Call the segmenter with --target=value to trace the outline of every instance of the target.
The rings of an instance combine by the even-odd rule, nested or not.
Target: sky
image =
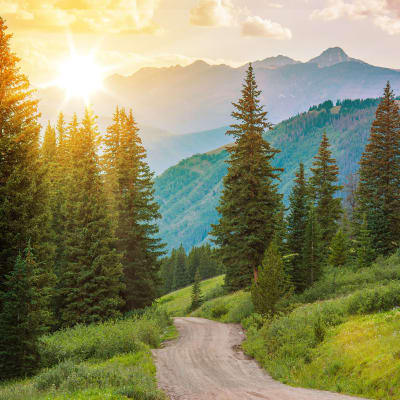
[[[103,67],[102,71],[106,75],[116,73],[128,75],[143,67],[159,67],[179,64],[187,65],[198,59],[214,64],[225,63],[234,66],[282,54],[304,62],[316,56],[329,47],[340,46],[352,57],[361,59],[371,64],[400,69],[400,0],[62,0],[0,0],[0,16],[5,19],[10,31],[13,35],[12,47],[21,59],[22,71],[27,74],[33,84],[44,85],[56,79],[60,66],[69,56],[72,45],[81,56],[93,52],[97,64]]]

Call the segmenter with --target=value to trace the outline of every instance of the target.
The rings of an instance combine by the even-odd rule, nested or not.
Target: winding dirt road
[[[245,336],[239,325],[225,324],[199,318],[175,318],[175,324],[180,334],[179,339],[168,343],[166,347],[153,351],[157,367],[157,377],[160,388],[168,394],[171,400],[244,400],[248,399],[285,400],[345,400],[356,399],[351,397],[328,392],[289,387],[274,380],[258,366],[254,360],[248,358],[238,347]]]

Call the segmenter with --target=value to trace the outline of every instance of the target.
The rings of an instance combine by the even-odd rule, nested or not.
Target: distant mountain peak
[[[253,66],[257,68],[263,68],[274,69],[282,67],[288,65],[299,64],[300,62],[293,59],[289,57],[282,55],[278,55],[278,56],[266,58],[267,59],[257,61],[253,63]]]
[[[203,60],[200,59],[195,61],[194,62],[186,67],[187,68],[192,70],[196,70],[200,71],[208,68],[209,66],[210,68],[210,64],[209,64]]]
[[[318,56],[308,61],[308,63],[315,63],[321,68],[332,66],[340,63],[352,61],[359,61],[350,57],[346,54],[342,48],[338,47],[333,47],[325,50]]]

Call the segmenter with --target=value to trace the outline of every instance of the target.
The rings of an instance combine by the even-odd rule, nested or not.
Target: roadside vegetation
[[[175,330],[167,313],[161,309],[151,308],[140,314],[136,314],[120,320],[88,325],[78,325],[41,337],[39,343],[41,367],[36,375],[29,379],[5,382],[0,387],[0,400],[56,400],[60,399],[95,400],[111,399],[116,400],[130,399],[141,400],[162,400],[166,398],[157,388],[155,376],[156,369],[153,361],[150,349],[159,347],[162,341],[175,336]]]

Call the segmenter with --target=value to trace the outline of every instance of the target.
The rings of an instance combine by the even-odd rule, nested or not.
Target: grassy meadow
[[[386,259],[380,258],[372,267],[361,269],[346,268],[336,269],[327,269],[319,282],[300,295],[294,295],[281,301],[279,305],[280,312],[273,318],[267,318],[255,313],[249,292],[243,290],[230,294],[223,294],[221,276],[204,282],[202,288],[205,299],[201,307],[189,314],[185,312],[190,304],[190,287],[163,297],[160,302],[175,315],[188,315],[207,318],[223,322],[241,323],[247,332],[247,337],[242,346],[245,352],[256,359],[274,378],[291,385],[339,392],[368,398],[393,400],[400,398],[400,253]],[[209,296],[214,293],[221,296]]]
[[[156,371],[150,349],[159,347],[162,341],[175,336],[175,330],[167,313],[159,309],[149,309],[140,316],[134,315],[125,319],[86,326],[79,326],[42,337],[40,343],[40,351],[42,367],[34,377],[19,381],[2,383],[0,387],[0,400],[59,400],[63,399],[86,400],[101,400],[105,399],[120,400],[132,399],[139,400],[162,400],[166,398],[164,394],[158,390],[155,375]]]

